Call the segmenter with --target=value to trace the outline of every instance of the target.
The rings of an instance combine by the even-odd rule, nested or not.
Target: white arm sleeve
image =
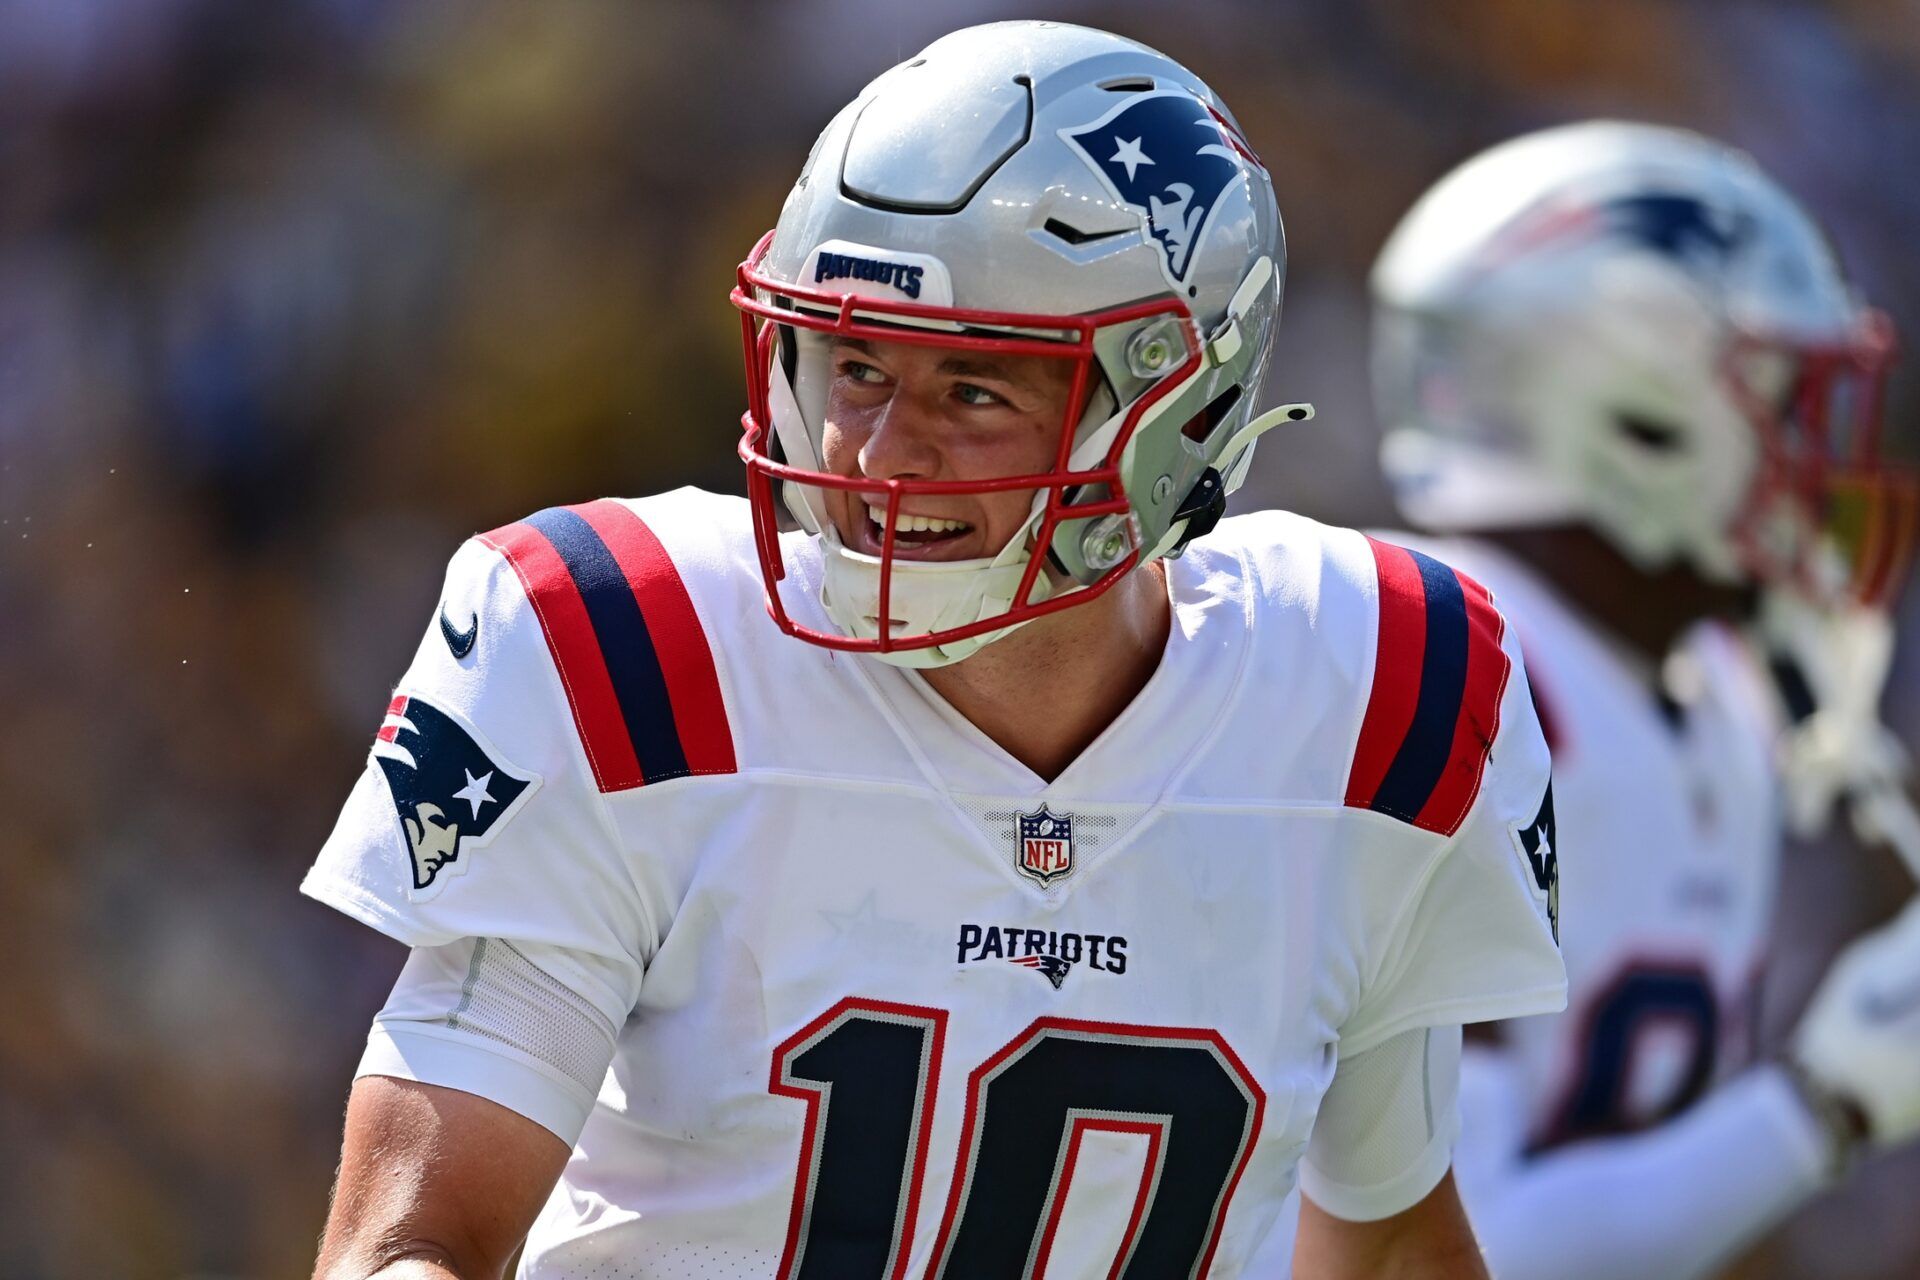
[[[387,1003],[375,1021],[356,1076],[380,1075],[446,1087],[489,1099],[539,1123],[571,1146],[578,1138],[615,1051],[616,1024],[602,1005],[555,976],[553,971],[575,972],[592,958],[541,954],[542,950],[497,939],[467,939],[412,951]]]
[[[1398,1213],[1421,1201],[1445,1175],[1459,1128],[1458,1091],[1462,1033],[1458,1025],[1405,1031],[1363,1052],[1342,1058],[1320,1107],[1300,1171],[1301,1191],[1326,1213],[1352,1221],[1373,1221]]]
[[[1508,1066],[1497,1052],[1470,1050],[1462,1067],[1461,1108],[1464,1128],[1455,1167],[1463,1199],[1492,1273],[1500,1280],[1617,1280],[1654,1276],[1674,1280],[1707,1276],[1824,1186],[1825,1145],[1816,1123],[1777,1068],[1759,1067],[1746,1072],[1670,1122],[1642,1134],[1591,1140],[1526,1159]]]

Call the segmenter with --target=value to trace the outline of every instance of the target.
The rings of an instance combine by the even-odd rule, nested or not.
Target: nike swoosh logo
[[[443,604],[438,620],[441,633],[456,660],[466,657],[473,648],[477,636],[478,624],[477,612],[472,616],[469,626],[464,632],[457,630],[448,618]]]

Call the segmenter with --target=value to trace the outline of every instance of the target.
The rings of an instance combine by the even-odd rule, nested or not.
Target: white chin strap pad
[[[894,636],[919,636],[968,625],[1009,611],[1028,562],[1024,532],[993,558],[942,562],[894,559],[888,608]],[[881,638],[880,607],[881,559],[845,548],[830,525],[822,534],[825,565],[820,601],[834,623],[851,638],[873,640]],[[964,658],[1016,628],[1017,624],[948,644],[880,653],[875,656],[894,665],[919,668],[944,666]],[[1054,594],[1047,574],[1037,575],[1029,602],[1037,604]]]

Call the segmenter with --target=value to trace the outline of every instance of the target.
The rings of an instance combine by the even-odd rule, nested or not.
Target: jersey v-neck
[[[1145,685],[1109,724],[1049,783],[963,716],[917,672],[867,659],[859,663],[859,674],[896,727],[932,785],[955,793],[1141,804],[1160,799],[1178,782],[1187,764],[1219,726],[1243,674],[1249,643],[1246,568],[1232,554],[1165,561],[1171,620],[1163,655]]]

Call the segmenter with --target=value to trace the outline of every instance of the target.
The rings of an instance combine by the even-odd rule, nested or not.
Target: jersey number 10
[[[1041,1018],[971,1072],[953,1181],[926,1280],[1043,1275],[1086,1132],[1140,1134],[1147,1142],[1145,1166],[1110,1276],[1120,1280],[1156,1280],[1203,1275],[1211,1261],[1227,1208],[1259,1131],[1266,1098],[1250,1072],[1216,1031]],[[771,1092],[805,1101],[808,1113],[779,1280],[900,1280],[906,1270],[924,1177],[948,1014],[944,1010],[848,997],[781,1044],[772,1058]]]

